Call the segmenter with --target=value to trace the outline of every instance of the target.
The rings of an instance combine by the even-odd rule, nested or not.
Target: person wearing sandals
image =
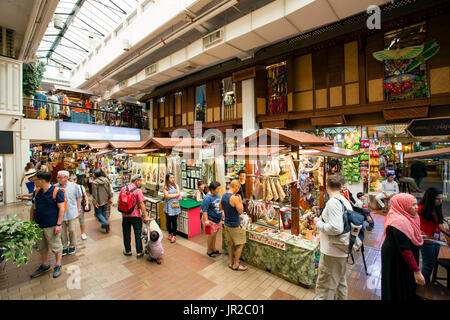
[[[221,228],[223,217],[223,212],[220,208],[220,196],[219,191],[220,183],[216,181],[212,181],[209,186],[209,190],[210,190],[203,200],[202,202],[201,209],[204,228],[205,226],[205,231],[208,235],[207,244],[207,256],[214,257],[221,252],[215,248],[217,233]]]
[[[168,173],[165,178],[165,184],[163,188],[164,198],[164,211],[166,216],[166,220],[168,233],[168,238],[171,243],[176,243],[177,221],[178,216],[181,212],[181,207],[180,209],[179,199],[181,195],[180,190],[178,186],[175,182],[174,174]]]
[[[241,196],[235,194],[241,189],[241,183],[237,180],[232,180],[228,192],[223,195],[220,204],[220,209],[224,211],[225,220],[224,220],[226,236],[228,243],[229,269],[230,268],[236,271],[245,271],[249,268],[240,264],[239,260],[246,241],[246,231],[241,226],[241,216],[243,213],[244,209]],[[233,246],[236,246],[236,248],[233,259]]]

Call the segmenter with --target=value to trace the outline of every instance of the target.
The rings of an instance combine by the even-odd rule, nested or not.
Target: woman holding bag
[[[168,172],[165,177],[165,184],[163,188],[164,198],[164,211],[166,215],[167,226],[168,234],[168,238],[172,244],[176,242],[177,222],[177,218],[181,211],[179,200],[181,199],[181,195],[180,190],[178,186],[175,182],[174,174]]]
[[[382,246],[381,255],[382,270],[381,285],[382,300],[410,300],[417,299],[416,290],[416,284],[425,285],[425,280],[418,266],[419,262],[419,250],[423,243],[422,233],[420,227],[420,219],[417,214],[418,210],[417,200],[414,196],[405,193],[401,193],[392,197],[391,202],[391,208],[386,218],[384,227],[385,239]]]

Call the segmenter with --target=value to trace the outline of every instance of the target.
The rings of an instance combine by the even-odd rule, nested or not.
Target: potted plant
[[[30,63],[23,63],[23,95],[28,98],[32,98],[36,93],[36,91],[40,88],[45,70],[45,66],[44,62],[37,60]],[[31,108],[31,100],[25,100],[24,105]]]
[[[3,250],[2,254],[7,260],[11,259],[19,266],[24,263],[28,263],[28,255],[27,248],[31,253],[33,250],[33,244],[41,238],[40,232],[41,230],[36,222],[24,221],[20,220],[16,215],[0,220],[0,250]]]

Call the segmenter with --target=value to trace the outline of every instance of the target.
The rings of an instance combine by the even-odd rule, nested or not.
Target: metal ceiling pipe
[[[30,26],[30,23],[27,28],[22,46],[18,56],[18,60],[24,60],[24,59],[28,54],[29,49],[30,45],[30,40],[34,34],[36,29],[37,18],[41,15],[42,8],[45,6],[46,0],[40,0],[37,2],[35,2],[31,13],[29,21],[33,21],[33,22]],[[43,3],[44,1],[44,6],[42,5]],[[27,62],[29,61],[24,61]]]
[[[106,80],[112,77],[119,72],[125,69],[130,63],[139,61],[139,59],[142,59],[144,55],[147,55],[151,53],[174,40],[189,31],[208,20],[240,2],[239,0],[225,0],[220,3],[206,12],[192,19],[192,21],[184,26],[173,32],[166,38],[151,47],[146,49],[137,56],[133,58],[124,65],[118,69],[109,74],[99,81],[100,83],[104,80]],[[91,88],[95,85],[95,83],[88,87]]]

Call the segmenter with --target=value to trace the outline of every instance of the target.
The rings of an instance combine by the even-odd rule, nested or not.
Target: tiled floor
[[[99,224],[91,212],[86,215],[88,240],[82,241],[79,237],[76,255],[63,256],[63,275],[53,280],[51,272],[32,280],[28,277],[40,264],[38,253],[34,252],[29,263],[18,268],[13,263],[7,263],[5,269],[0,271],[0,299],[181,299],[221,299],[225,300],[252,299],[258,300],[263,299],[312,299],[314,295],[314,288],[308,289],[291,283],[272,274],[250,266],[247,272],[235,272],[227,267],[228,256],[224,254],[212,259],[206,255],[206,235],[202,234],[188,240],[178,236],[176,245],[169,243],[165,233],[163,241],[165,252],[161,266],[146,259],[136,259],[135,255],[128,257],[122,254],[123,247],[121,227],[121,216],[114,207],[111,217],[111,231],[108,235],[100,231]],[[366,262],[373,276],[366,276],[360,253],[353,265],[348,267],[349,299],[380,299],[379,281],[380,253],[384,216],[375,213],[376,228],[365,236]],[[22,204],[0,207],[0,217],[15,212],[21,218],[27,218],[29,208]],[[221,248],[221,234],[217,238],[217,248]],[[79,283],[73,280],[77,274],[81,275]],[[54,259],[51,254],[50,262],[54,266]]]

